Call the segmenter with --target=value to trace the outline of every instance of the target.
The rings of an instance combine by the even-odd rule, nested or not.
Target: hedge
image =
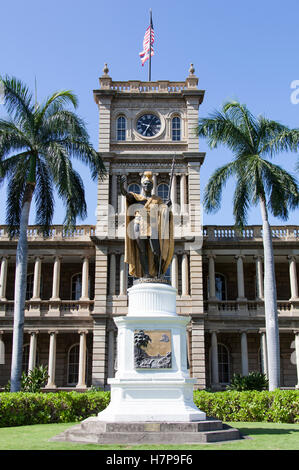
[[[204,391],[194,391],[194,404],[208,415],[224,421],[260,422],[293,423],[299,423],[299,390],[280,390],[278,389],[272,392],[266,391],[244,391],[240,392],[232,391],[220,392],[212,393]]]
[[[84,393],[72,392],[42,393],[27,393],[23,392],[11,393],[0,393],[0,427],[18,426],[36,424],[63,423],[81,421],[90,416],[96,415],[108,405],[110,398],[110,392],[89,392]],[[224,421],[260,421],[290,423],[299,423],[299,390],[277,390],[273,392],[264,391],[260,392],[254,391],[237,392],[233,391],[220,392],[194,391],[194,403],[210,417],[214,417]]]
[[[79,393],[75,392],[39,393],[22,392],[10,393],[0,393],[0,427],[5,427],[38,424],[61,423],[80,421],[88,417],[96,414],[106,408],[110,400],[110,392],[93,392]]]

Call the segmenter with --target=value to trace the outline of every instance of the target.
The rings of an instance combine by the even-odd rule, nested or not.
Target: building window
[[[218,362],[219,378],[219,382],[222,383],[229,383],[230,379],[229,368],[229,352],[226,346],[220,343],[218,343]]]
[[[217,299],[222,300],[226,300],[226,281],[224,275],[216,273],[215,276],[215,292]]]
[[[78,383],[79,365],[79,345],[77,344],[70,348],[68,356],[68,379],[67,381],[68,385],[75,385]]]
[[[169,192],[169,186],[167,184],[163,183],[161,183],[160,185],[159,183],[157,190],[157,195],[164,201],[162,202],[166,202],[168,198]]]
[[[34,274],[32,273],[27,275],[27,279],[26,296],[26,300],[30,300],[33,296],[33,292],[34,278]]]
[[[126,119],[124,116],[120,116],[117,120],[117,140],[120,141],[125,141],[126,139]]]
[[[172,120],[172,140],[175,141],[180,141],[181,139],[181,119],[178,117],[174,117]]]
[[[68,370],[67,383],[69,386],[73,386],[77,384],[78,383],[79,375],[79,348],[80,350],[79,344],[75,344],[69,349],[68,356]],[[88,356],[87,349],[86,352],[86,378],[87,376]]]
[[[169,265],[165,273],[164,278],[165,279],[171,284],[171,266]]]
[[[221,301],[223,301],[227,300],[226,289],[226,281],[225,276],[219,273],[215,273],[215,294],[217,299]],[[210,297],[210,280],[208,277],[208,297]]]
[[[140,186],[136,183],[132,183],[128,185],[128,192],[132,192],[138,194],[140,194],[141,190]]]
[[[22,372],[25,372],[27,375],[29,364],[29,359],[30,345],[28,344],[23,346],[22,364]]]
[[[72,276],[71,281],[71,300],[80,300],[80,299],[82,295],[82,273],[77,273]],[[91,298],[91,287],[90,278],[89,276],[88,283],[88,297]]]
[[[71,287],[71,300],[79,300],[82,294],[82,274],[80,273],[72,276]]]

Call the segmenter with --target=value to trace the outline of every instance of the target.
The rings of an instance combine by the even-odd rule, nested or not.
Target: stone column
[[[240,255],[238,255],[235,257],[237,260],[237,272],[238,292],[238,296],[237,300],[246,300],[245,297],[244,278],[243,262],[244,256]]]
[[[0,365],[4,365],[5,363],[5,344],[3,340],[3,336],[4,332],[3,330],[0,330]]]
[[[86,256],[83,258],[82,271],[82,289],[80,301],[81,300],[85,301],[89,300],[89,294],[88,290],[89,284],[89,258],[90,257]]]
[[[261,363],[262,373],[266,375],[267,378],[268,376],[268,364],[267,349],[266,338],[266,334],[265,332],[261,332],[260,341],[261,359]]]
[[[114,373],[115,353],[115,332],[113,327],[111,325],[111,327],[108,331],[108,378],[112,378],[114,377]]]
[[[80,335],[79,356],[79,368],[78,379],[78,383],[75,387],[81,389],[86,388],[86,358],[87,354],[86,343],[86,336],[88,332],[87,330],[83,330],[78,332]]]
[[[208,254],[209,264],[209,300],[217,300],[216,294],[215,277],[215,260],[216,256],[214,254],[210,254],[209,256]]]
[[[127,295],[127,288],[128,270],[127,265],[124,261],[124,255],[123,253],[120,257],[120,295]]]
[[[185,174],[182,174],[180,177],[180,203],[181,215],[186,214],[187,210],[186,211],[187,195],[187,189],[186,178],[187,178]]]
[[[56,388],[55,382],[56,362],[56,336],[58,332],[56,331],[49,331],[50,337],[49,350],[48,371],[49,376],[48,381],[48,382],[45,388]]]
[[[101,315],[93,315],[94,320],[93,335],[93,346],[92,369],[92,385],[98,387],[105,388],[106,383],[106,379],[105,374],[106,370],[106,318],[101,318]]]
[[[171,264],[171,286],[178,290],[178,259],[177,254],[174,254],[173,257]],[[178,292],[177,293],[178,295]]]
[[[118,207],[118,197],[117,178],[117,174],[112,174],[111,177],[111,205],[113,206],[115,213],[117,213]]]
[[[159,174],[160,173],[153,173],[153,187],[152,194],[155,195],[157,194],[157,178]]]
[[[28,373],[33,370],[36,366],[36,362],[37,342],[37,337],[38,331],[31,331],[30,334],[30,339],[29,356]]]
[[[116,293],[116,255],[113,253],[111,253],[110,256],[110,261],[109,280],[109,294],[111,295],[115,295]]]
[[[191,350],[189,356],[191,360],[190,369],[190,375],[198,380],[195,386],[197,388],[206,388],[206,378],[205,355],[205,340],[204,321],[199,314],[197,318],[193,317],[191,327]]]
[[[212,376],[212,385],[215,389],[219,387],[219,379],[218,358],[218,351],[217,332],[212,330],[211,335],[211,356]]]
[[[299,300],[298,289],[297,269],[296,268],[296,257],[294,256],[288,256],[289,262],[289,270],[290,280],[291,296],[290,300]]]
[[[6,301],[6,288],[7,280],[8,260],[8,256],[3,256],[1,262],[0,281],[0,301]]]
[[[124,215],[125,215],[126,209],[126,197],[122,195],[121,196],[121,214]],[[126,185],[127,183],[127,177],[128,176],[124,175],[126,177],[125,182]]]
[[[256,264],[256,288],[257,290],[256,295],[256,299],[259,300],[263,300],[264,298],[264,288],[263,271],[263,267],[262,256],[254,256],[254,257]]]
[[[247,333],[244,331],[242,331],[241,334],[241,354],[242,370],[242,374],[243,376],[247,376],[249,372],[248,365],[248,354],[247,337]]]
[[[177,214],[177,178],[175,173],[173,176],[173,177],[171,189],[171,197],[173,212],[175,214]]]
[[[56,256],[54,260],[53,273],[52,293],[51,301],[60,301],[60,296],[59,298],[60,290],[60,276],[61,262],[61,258],[60,256]]]
[[[296,362],[297,376],[297,380],[296,389],[299,389],[299,331],[296,331],[295,334],[295,346]]]
[[[184,253],[182,257],[182,267],[181,271],[182,277],[182,295],[185,296],[189,295],[189,268],[188,257],[186,253]]]
[[[33,291],[33,295],[31,300],[37,300],[35,301],[41,300],[40,298],[41,278],[41,273],[42,257],[36,257],[35,260],[34,272]]]

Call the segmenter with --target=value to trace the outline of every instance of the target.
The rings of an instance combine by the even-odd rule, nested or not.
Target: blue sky
[[[196,0],[181,1],[177,0],[125,1],[79,0],[15,0],[11,2],[2,2],[0,9],[1,20],[0,31],[1,48],[0,61],[0,73],[13,75],[21,79],[33,90],[36,76],[39,101],[58,89],[70,89],[76,93],[79,99],[78,113],[85,121],[93,144],[97,149],[98,135],[98,111],[93,99],[92,90],[98,88],[98,80],[106,61],[113,80],[126,80],[130,79],[147,80],[147,66],[141,67],[138,54],[142,49],[142,40],[149,21],[149,9],[152,8],[155,33],[155,55],[152,60],[152,80],[168,79],[176,81],[186,79],[191,61],[194,65],[200,88],[206,90],[204,102],[200,108],[200,116],[205,116],[222,105],[226,100],[235,99],[246,104],[255,115],[262,114],[292,127],[299,127],[299,104],[291,104],[291,82],[299,79],[299,30],[298,26],[299,0],[252,0],[248,3],[237,0],[216,0],[212,2]],[[201,184],[202,192],[213,170],[231,159],[231,153],[222,147],[211,151],[204,141],[200,139],[200,150],[207,153],[201,173]],[[231,200],[233,189],[233,179],[224,191],[222,209],[215,215],[204,214],[203,224],[233,224]],[[91,183],[87,169],[76,163],[85,183],[89,215],[82,223],[95,224],[96,196],[96,183]],[[282,154],[274,161],[293,173],[298,156],[293,154]],[[0,224],[5,222],[5,187],[0,190]],[[61,223],[64,217],[62,204],[57,201],[53,223]],[[261,224],[259,208],[252,208],[249,218],[249,224]],[[288,224],[298,224],[298,210],[290,214]],[[270,218],[272,224],[284,224],[282,220]],[[4,108],[0,106],[0,116]]]

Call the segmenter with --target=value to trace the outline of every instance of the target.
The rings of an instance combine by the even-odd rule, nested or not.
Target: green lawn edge
[[[240,430],[244,438],[240,440],[214,444],[176,445],[101,445],[51,441],[50,439],[56,435],[64,431],[77,423],[66,423],[35,425],[0,428],[0,451],[23,450],[69,451],[86,450],[124,451],[139,450],[166,450],[170,451],[181,450],[188,450],[192,451],[203,450],[299,450],[299,424],[274,423],[258,422],[228,422],[227,424]]]

